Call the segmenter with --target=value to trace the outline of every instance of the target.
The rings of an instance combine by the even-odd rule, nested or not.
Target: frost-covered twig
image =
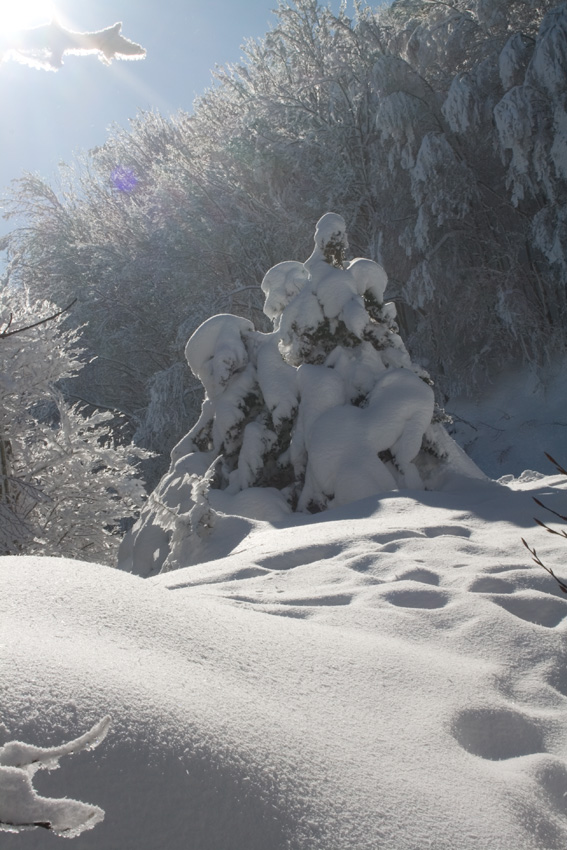
[[[521,538],[524,545],[532,555],[532,558],[536,564],[540,566],[554,578],[563,593],[567,593],[567,584],[566,584],[556,576],[552,569],[546,566],[541,560],[537,554],[536,550],[531,548],[528,544],[524,538]]]
[[[10,314],[9,320],[5,329],[0,332],[0,339],[4,339],[42,325],[61,316],[72,308],[78,299],[76,297],[71,303],[57,312],[43,319],[36,322],[14,330],[9,330],[12,323],[12,314]]]
[[[547,567],[540,559],[535,549],[530,547],[524,538],[521,538],[524,545],[527,548],[536,564],[541,567],[553,577],[559,586],[562,592],[567,594],[567,584],[557,577],[551,568]],[[550,533],[561,537],[567,540],[567,532],[564,530],[557,530],[550,527],[536,517],[534,517],[534,521],[540,526]],[[536,504],[561,520],[567,522],[567,516],[554,511],[543,503],[539,499],[534,497]],[[545,455],[555,466],[559,473],[567,476],[567,470],[560,465],[551,455],[546,452]]]
[[[59,799],[40,797],[32,786],[32,777],[38,769],[56,769],[61,757],[93,749],[104,740],[110,725],[110,717],[107,716],[93,726],[88,732],[76,739],[58,747],[46,748],[30,745],[17,741],[9,742],[0,748],[0,830],[18,832],[39,827],[51,830],[55,834],[66,837],[75,837],[85,830],[93,827],[104,818],[104,811],[96,806],[67,798]]]

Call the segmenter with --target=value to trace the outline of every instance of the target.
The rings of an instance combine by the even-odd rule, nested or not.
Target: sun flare
[[[18,0],[14,2],[10,0],[0,0],[0,35],[19,30],[31,28],[48,22],[56,15],[54,0]]]

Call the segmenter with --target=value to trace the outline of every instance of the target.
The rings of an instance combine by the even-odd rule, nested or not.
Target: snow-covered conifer
[[[172,453],[172,465],[121,548],[120,566],[144,575],[181,566],[202,558],[208,536],[221,535],[226,515],[282,521],[292,511],[320,511],[385,491],[443,487],[454,472],[475,477],[481,474],[449,438],[436,416],[432,383],[425,371],[413,363],[397,330],[395,305],[383,302],[387,278],[382,266],[361,257],[347,263],[348,242],[344,218],[329,212],[317,222],[313,251],[306,263],[284,262],[267,271],[262,284],[273,333],[257,332],[250,320],[227,314],[214,316],[202,324],[188,340],[185,357],[206,390],[200,419]]]

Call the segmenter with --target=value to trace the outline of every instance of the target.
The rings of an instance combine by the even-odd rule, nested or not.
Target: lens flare
[[[55,4],[50,0],[17,0],[17,2],[8,2],[4,0],[0,5],[0,34],[7,34],[14,31],[31,28],[49,22],[56,14]]]

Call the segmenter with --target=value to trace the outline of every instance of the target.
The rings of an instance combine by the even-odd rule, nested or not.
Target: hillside
[[[95,752],[64,760],[60,770],[35,776],[37,792],[54,797],[67,795],[104,808],[105,821],[74,840],[76,850],[143,850],[192,848],[202,850],[314,850],[406,850],[429,847],[444,850],[563,850],[567,837],[567,766],[565,630],[567,603],[553,580],[531,562],[520,540],[523,535],[560,574],[564,556],[562,541],[534,527],[532,495],[563,511],[567,494],[564,478],[527,474],[505,486],[492,482],[469,482],[466,491],[390,493],[282,526],[226,517],[229,556],[146,580],[108,568],[67,560],[14,557],[0,559],[3,593],[0,643],[3,647],[2,742],[15,738],[44,746],[59,744],[82,733],[107,713],[113,718],[109,735]],[[38,850],[54,846],[53,837],[42,829],[2,839],[7,848]]]

